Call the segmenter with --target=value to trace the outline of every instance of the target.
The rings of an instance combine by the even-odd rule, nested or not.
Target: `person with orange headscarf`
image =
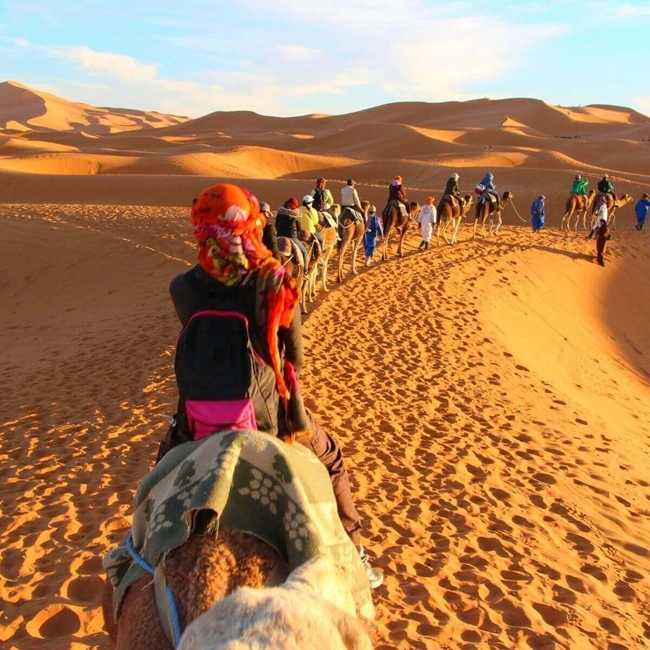
[[[435,198],[429,195],[425,200],[425,202],[420,211],[418,218],[421,230],[422,241],[418,248],[421,250],[428,250],[430,241],[435,226],[437,222],[437,211],[435,205]]]
[[[279,399],[285,403],[285,410],[278,410],[286,416],[288,408],[292,408],[293,420],[300,420],[300,409],[304,411],[306,426],[296,440],[312,449],[327,468],[330,475],[340,518],[353,543],[357,546],[366,567],[371,586],[378,586],[383,581],[383,574],[370,566],[361,544],[361,520],[352,499],[348,476],[340,446],[300,403],[291,407],[292,391],[303,364],[303,354],[300,310],[296,308],[299,296],[294,280],[284,272],[284,268],[261,242],[266,219],[254,194],[231,183],[208,187],[194,200],[191,215],[194,236],[198,244],[198,264],[173,278],[170,285],[170,295],[183,328],[195,314],[207,309],[214,310],[225,304],[230,312],[240,313],[248,319],[252,347],[273,370]],[[183,407],[183,396],[179,394],[179,407],[169,431],[161,443],[158,455],[158,461],[174,446],[193,439]],[[279,422],[268,422],[268,412],[278,412],[277,408],[261,409],[259,413],[256,405],[256,419],[259,430],[270,432],[282,429]]]

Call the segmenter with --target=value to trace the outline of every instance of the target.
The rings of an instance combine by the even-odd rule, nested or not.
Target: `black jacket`
[[[277,236],[287,237],[292,239],[296,239],[300,230],[300,211],[282,207],[278,209],[275,221]]]
[[[388,201],[397,201],[405,205],[407,204],[407,200],[405,190],[403,185],[396,186],[391,183],[389,187],[389,196]]]
[[[446,187],[444,193],[453,196],[458,197],[460,196],[460,192],[457,181],[452,177],[447,182]]]

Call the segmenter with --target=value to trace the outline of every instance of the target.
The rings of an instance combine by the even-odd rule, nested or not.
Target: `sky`
[[[76,0],[0,0],[0,81],[10,80],[72,100],[95,105],[150,110],[194,117],[221,110],[250,110],[267,115],[341,114],[395,101],[449,101],[481,98],[532,97],[557,105],[615,104],[650,113],[650,0],[543,0],[537,1],[371,0]]]

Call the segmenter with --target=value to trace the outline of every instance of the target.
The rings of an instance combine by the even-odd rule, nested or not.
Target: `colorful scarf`
[[[211,277],[227,286],[245,285],[254,277],[256,289],[256,308],[258,321],[264,325],[268,347],[279,393],[285,399],[289,398],[290,392],[284,377],[278,343],[278,327],[289,328],[299,296],[295,281],[286,274],[283,266],[272,256],[272,252],[262,244],[262,237],[266,219],[259,211],[259,204],[255,196],[249,191],[232,184],[213,185],[204,191],[193,202],[191,217],[195,237],[199,245],[198,262]]]

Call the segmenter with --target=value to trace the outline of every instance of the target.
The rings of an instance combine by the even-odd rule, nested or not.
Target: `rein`
[[[173,591],[169,585],[165,583],[165,591],[168,601],[171,619],[171,632],[174,637],[170,640],[176,648],[179,643],[181,635],[181,630],[177,606]],[[126,539],[126,548],[132,560],[149,574],[155,577],[156,573],[155,569],[138,554],[133,545],[132,534],[130,530]],[[165,629],[164,621],[161,618],[161,623]],[[159,612],[160,617],[160,607],[158,607]]]

